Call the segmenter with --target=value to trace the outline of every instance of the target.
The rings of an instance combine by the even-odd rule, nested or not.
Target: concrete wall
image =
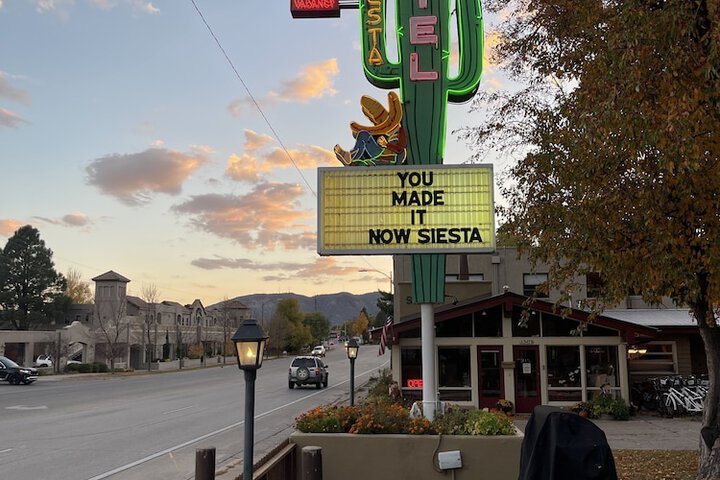
[[[459,480],[516,480],[519,474],[520,454],[523,436],[476,436],[394,435],[324,434],[308,434],[296,432],[291,435],[290,442],[298,445],[298,457],[297,472],[301,471],[301,448],[307,446],[321,446],[322,452],[323,479],[361,480],[396,480],[401,479],[424,480],[448,480],[450,473],[437,472],[434,466],[436,462],[435,452],[460,450],[463,467],[455,471],[454,479]]]

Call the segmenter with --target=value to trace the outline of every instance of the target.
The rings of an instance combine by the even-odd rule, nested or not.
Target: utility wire
[[[287,156],[294,166],[296,170],[312,194],[317,198],[317,195],[300,169],[297,165],[295,161],[279,135],[271,123],[259,104],[247,85],[229,57],[226,51],[194,0],[190,0],[199,16],[217,45],[236,76],[241,83],[252,102],[260,114]]]

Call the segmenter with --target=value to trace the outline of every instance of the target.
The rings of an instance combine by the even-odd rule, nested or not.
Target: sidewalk
[[[701,417],[692,417],[666,418],[650,415],[641,414],[631,417],[630,421],[600,420],[591,420],[604,431],[611,449],[616,450],[632,449],[645,450],[699,450]],[[529,417],[516,418],[514,422],[520,430],[524,430]]]

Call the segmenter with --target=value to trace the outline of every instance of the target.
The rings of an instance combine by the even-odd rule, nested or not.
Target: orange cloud
[[[290,184],[263,182],[253,186],[252,190],[246,195],[216,194],[198,195],[183,203],[172,207],[173,212],[191,217],[191,224],[199,229],[224,238],[232,239],[247,248],[286,249],[309,249],[314,247],[315,235],[306,221],[314,217],[312,212],[300,209],[299,200],[304,191],[298,184]]]
[[[138,205],[149,202],[154,193],[161,193],[176,195],[180,193],[183,182],[189,178],[191,174],[208,161],[207,155],[201,153],[189,154],[161,148],[151,148],[142,152],[131,154],[113,154],[92,161],[86,169],[88,184],[95,186],[103,193],[113,196],[127,205]]]
[[[7,237],[11,236],[21,227],[25,224],[16,220],[8,219],[0,219],[0,235]]]
[[[261,104],[271,104],[283,102],[306,102],[312,99],[316,99],[334,95],[338,92],[334,87],[334,81],[339,72],[337,61],[334,57],[323,62],[306,66],[298,74],[296,78],[282,82],[279,89],[268,91],[264,97],[257,100]],[[254,102],[249,96],[244,98],[233,100],[227,107],[229,112],[234,116],[239,116],[249,107],[254,107]]]
[[[245,153],[240,156],[233,154],[229,157],[225,174],[232,179],[238,181],[255,182],[260,180],[260,173],[271,171],[270,165],[258,163],[256,158],[246,153]]]
[[[276,148],[266,155],[264,161],[276,168],[286,168],[291,167],[294,163],[299,169],[315,168],[319,166],[329,166],[336,165],[337,161],[333,152],[318,146],[309,145],[300,147],[303,149],[290,149],[286,152],[280,148]]]
[[[82,227],[88,225],[92,223],[89,217],[82,213],[71,213],[64,216],[58,219],[54,219],[50,218],[35,216],[33,218],[49,224],[64,226],[75,227]]]
[[[260,134],[250,129],[245,129],[244,134],[246,139],[244,145],[243,143],[243,148],[247,153],[251,153],[262,148],[275,141],[273,137],[269,135],[264,134]]]

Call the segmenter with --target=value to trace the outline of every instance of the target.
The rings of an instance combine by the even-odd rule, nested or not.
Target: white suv
[[[53,366],[53,360],[52,356],[44,354],[40,354],[36,359],[33,365],[37,368],[45,368],[43,367],[52,368]]]
[[[323,345],[319,345],[314,347],[310,355],[324,357],[326,354],[326,350],[324,346]]]
[[[294,358],[289,369],[288,380],[288,385],[290,389],[294,389],[295,385],[299,386],[309,384],[315,384],[316,388],[320,389],[328,386],[328,374],[327,367],[320,358],[313,356],[299,356]]]

